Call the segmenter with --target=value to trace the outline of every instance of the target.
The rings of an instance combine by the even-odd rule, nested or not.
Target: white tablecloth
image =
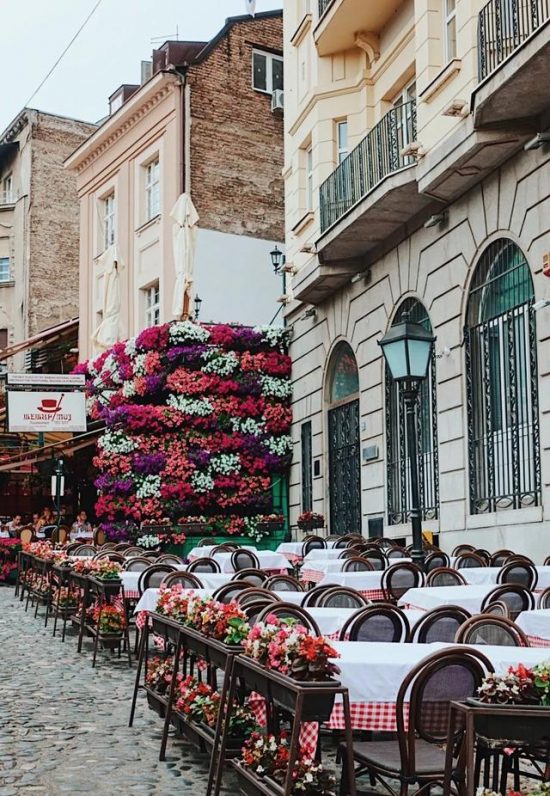
[[[382,571],[367,571],[365,572],[333,572],[325,574],[319,581],[318,585],[334,584],[354,588],[360,591],[366,591],[381,590]]]
[[[141,575],[143,571],[121,571],[121,578],[125,592],[138,592],[138,582]],[[178,565],[175,567],[179,570],[185,570],[187,565]],[[153,561],[150,563],[154,564],[156,562]]]
[[[149,611],[154,611],[158,601],[159,589],[147,589],[140,599],[136,607],[135,612],[137,613],[144,610]],[[290,602],[296,605],[300,605],[305,595],[305,592],[280,592],[278,594],[283,602]],[[207,597],[212,596],[218,586],[214,588],[211,587],[202,589],[193,589],[183,590],[183,594],[192,593],[200,596]],[[330,611],[336,610],[340,611],[343,609],[323,609]]]
[[[317,553],[308,554],[304,560],[303,565],[303,571],[311,572],[312,571],[322,574],[329,574],[337,572],[342,572],[346,559],[325,559],[317,557],[318,550]],[[390,561],[387,566],[391,566],[395,563],[409,562],[413,559],[406,559]],[[325,551],[329,553],[334,551]]]
[[[516,618],[516,624],[523,629],[527,636],[543,639],[550,644],[550,609],[537,609],[531,611],[523,612]],[[550,651],[548,656],[550,659]]]
[[[492,584],[497,584],[498,573],[502,570],[498,567],[478,567],[474,568],[464,568],[459,570],[469,584],[475,585]],[[537,566],[538,578],[536,589],[540,590],[544,589],[550,585],[550,566]]]
[[[259,560],[260,568],[264,570],[285,570],[291,567],[289,562],[285,556],[277,552],[269,551],[253,551]],[[218,562],[223,573],[232,573],[234,570],[231,560],[232,553],[224,553],[218,553],[213,556],[214,560]]]
[[[302,557],[303,541],[299,542],[285,542],[280,544],[277,548],[277,552],[282,554],[300,558]],[[327,547],[326,549],[332,549],[337,540],[326,541]],[[316,551],[321,553],[322,551]]]
[[[220,543],[213,545],[207,545],[193,548],[188,554],[188,558],[191,560],[197,558],[210,557],[213,550],[221,544]],[[256,547],[249,545],[242,545],[240,546],[255,552],[256,552]],[[228,538],[228,542],[230,541]]]
[[[480,612],[481,604],[486,595],[496,587],[493,583],[487,585],[471,585],[415,588],[407,591],[400,600],[400,605],[409,605],[426,611],[444,605],[459,605],[473,614]]]
[[[314,561],[320,561],[335,560],[339,558],[344,549],[331,547],[332,548],[318,549],[311,550],[303,560],[305,566]]]

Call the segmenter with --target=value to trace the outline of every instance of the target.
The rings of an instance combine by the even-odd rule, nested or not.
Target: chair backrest
[[[456,643],[476,645],[486,645],[528,647],[529,643],[523,631],[511,620],[505,617],[487,614],[480,614],[471,618],[460,627],[455,638]]]
[[[128,549],[131,547],[130,543],[126,542],[122,542],[117,544],[116,543],[115,549],[118,550],[123,551]]]
[[[334,607],[350,609],[357,609],[369,605],[369,601],[358,591],[352,588],[339,586],[335,586],[322,594],[319,598],[317,604],[320,607]]]
[[[251,602],[253,602],[259,599],[266,601],[269,603],[277,602],[281,602],[281,598],[274,592],[260,587],[252,587],[239,591],[235,598],[235,602],[243,606]]]
[[[303,591],[303,584],[298,579],[288,575],[273,575],[264,580],[263,587],[266,589],[277,592],[292,591]]]
[[[210,551],[210,555],[213,556],[218,553],[229,552],[229,553],[233,552],[238,549],[238,545],[230,543],[223,543],[216,546]]]
[[[301,606],[305,608],[317,606],[320,598],[324,593],[330,589],[335,587],[338,584],[325,584],[323,585],[319,585],[314,587],[308,591],[306,591],[304,597],[301,602]]]
[[[550,608],[550,587],[543,590],[538,599],[537,607],[540,609],[546,609]]]
[[[513,551],[506,549],[500,549],[491,555],[489,566],[494,567],[500,567],[509,557],[514,556]]]
[[[506,618],[510,618],[510,615],[508,607],[504,601],[496,600],[490,603],[489,603],[482,609],[480,611],[481,614],[490,614],[498,616],[502,616]]]
[[[452,551],[451,556],[454,557],[458,556],[465,552],[474,552],[476,547],[470,544],[463,543],[456,546]]]
[[[377,539],[372,539],[373,543],[380,547],[382,549],[387,553],[394,548],[403,550],[404,548],[401,547],[392,539],[384,537],[381,537]]]
[[[112,550],[105,550],[97,553],[93,556],[93,560],[107,560],[118,563],[125,564],[126,560],[119,552]]]
[[[161,585],[169,588],[177,584],[182,585],[183,588],[188,589],[202,589],[203,585],[200,579],[192,573],[180,571],[176,571],[168,574],[162,580]]]
[[[106,535],[104,529],[98,529],[94,532],[93,539],[95,546],[101,546],[105,543],[106,539]]]
[[[20,539],[22,544],[28,544],[32,541],[33,537],[33,530],[29,528],[24,528],[20,533]]]
[[[412,629],[410,635],[410,641],[416,643],[446,642],[450,643],[454,642],[458,630],[471,616],[470,612],[460,606],[452,605],[444,605],[436,608],[425,613],[416,623]]]
[[[454,562],[454,565],[457,569],[483,567],[487,566],[487,562],[481,557],[474,552],[464,552],[457,556]]]
[[[349,539],[348,537],[342,536],[334,543],[333,548],[338,549],[346,548],[348,543]]]
[[[132,557],[138,556],[142,557],[145,551],[143,548],[136,546],[131,546],[123,549],[122,553],[125,559],[128,559]],[[117,550],[120,549],[118,545],[113,549]]]
[[[54,529],[51,536],[51,540],[53,544],[63,544],[67,541],[68,535],[67,529],[61,526]]]
[[[149,588],[159,588],[165,576],[170,573],[176,571],[174,567],[169,564],[152,564],[140,574],[138,581],[138,591],[140,596]]]
[[[73,542],[65,546],[64,552],[68,555],[73,555],[75,550],[79,548],[82,544],[79,542]]]
[[[322,549],[326,549],[326,544],[325,540],[321,537],[317,536],[313,536],[306,539],[302,546],[302,557],[304,557],[313,550]]]
[[[446,568],[450,567],[450,560],[448,555],[441,551],[433,552],[427,555],[425,559],[425,572],[428,573],[436,569],[442,568],[442,567]]]
[[[372,561],[368,560],[361,556],[353,556],[346,559],[342,567],[342,571],[345,572],[374,571],[374,567]]]
[[[204,537],[199,540],[197,544],[197,547],[207,546],[214,545],[216,542],[216,538],[212,536],[210,537]]]
[[[187,572],[210,573],[221,573],[221,568],[219,564],[215,559],[207,557],[196,559],[189,564],[187,568]]]
[[[544,561],[543,565],[546,566],[550,566],[550,556],[547,556]]]
[[[487,566],[490,566],[491,554],[488,550],[482,548],[476,548],[474,552],[477,555],[484,560]]]
[[[128,559],[124,559],[124,566],[126,571],[135,572],[139,572],[143,571],[151,566],[151,560],[140,556],[136,556]]]
[[[425,581],[425,575],[419,566],[411,562],[399,562],[390,566],[382,573],[381,586],[386,601],[395,602],[399,600],[408,589],[424,586]]]
[[[179,566],[184,564],[184,560],[180,557],[174,554],[162,554],[157,560],[158,563],[169,563],[175,566]]]
[[[358,556],[358,550],[354,547],[346,548],[341,551],[338,556],[338,559],[345,559],[354,558]]]
[[[517,584],[504,584],[496,587],[486,595],[481,604],[481,610],[491,603],[497,601],[502,601],[507,605],[510,618],[514,621],[520,612],[531,610],[535,607],[535,599],[533,595],[529,590],[522,586]]]
[[[156,550],[144,550],[146,551],[142,551],[141,555],[155,561],[160,557],[161,553],[160,551]]]
[[[538,572],[535,566],[526,560],[516,559],[502,565],[497,578],[497,583],[502,584],[518,584],[523,586],[528,589],[534,589],[538,581]]]
[[[258,558],[254,552],[245,548],[240,548],[231,553],[231,563],[235,571],[252,568],[255,569],[260,569],[260,563]]]
[[[321,632],[316,622],[310,614],[305,609],[290,603],[282,602],[278,602],[264,608],[257,617],[258,622],[265,621],[271,614],[280,619],[289,619],[294,620],[299,624],[304,626],[312,634],[316,636],[320,636]]]
[[[101,545],[101,550],[106,550],[110,549],[111,550],[115,550],[116,548],[116,543],[112,542],[106,542]],[[124,556],[124,552],[123,550],[123,554]]]
[[[426,585],[430,587],[444,586],[467,585],[467,583],[463,575],[452,567],[438,567],[428,573],[427,578]]]
[[[81,544],[73,551],[73,555],[77,556],[88,557],[94,557],[97,551],[95,547],[92,545],[85,544]]]
[[[343,626],[340,633],[340,640],[375,642],[389,642],[398,643],[406,641],[410,630],[408,621],[402,610],[390,603],[379,603],[359,610],[348,619]]]
[[[381,571],[385,569],[388,565],[388,561],[385,555],[381,550],[377,549],[370,549],[361,553],[361,557],[371,563],[374,570]]]
[[[397,546],[390,546],[388,547],[383,547],[386,556],[388,560],[408,558],[410,557],[409,552],[405,548]]]
[[[226,604],[234,601],[236,597],[241,591],[253,587],[253,584],[248,581],[242,580],[235,580],[223,585],[213,592],[213,599]]]
[[[263,586],[268,577],[267,573],[261,569],[250,568],[241,570],[234,573],[231,578],[233,580],[247,580],[256,586]]]

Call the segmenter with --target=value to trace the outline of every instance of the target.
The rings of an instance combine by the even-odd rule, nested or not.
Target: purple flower
[[[134,456],[133,461],[133,467],[136,473],[139,473],[145,475],[156,475],[163,469],[166,463],[166,457],[162,454],[139,454]]]
[[[149,394],[159,392],[164,388],[165,384],[165,374],[159,374],[157,375],[150,375],[146,377],[147,391]]]
[[[190,450],[187,455],[190,462],[194,464],[199,467],[203,467],[209,464],[210,458],[210,453],[203,449],[196,449],[194,450]]]

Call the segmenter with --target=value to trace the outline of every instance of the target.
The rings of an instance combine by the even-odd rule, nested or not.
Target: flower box
[[[265,533],[270,533],[275,531],[279,531],[284,529],[284,520],[279,520],[275,521],[258,522],[257,527],[258,531]]]
[[[300,529],[303,530],[310,531],[318,529],[322,529],[325,527],[324,524],[316,521],[299,521],[297,524]]]
[[[183,533],[187,536],[204,536],[208,532],[209,528],[208,523],[194,522],[188,523],[178,523],[175,529],[178,534]]]
[[[145,686],[146,695],[149,708],[153,710],[160,718],[164,719],[166,715],[166,698],[153,689],[146,685]]]
[[[202,751],[207,751],[213,747],[215,738],[215,729],[204,723],[191,720],[184,714],[179,711],[173,711],[172,718],[172,724],[181,735]],[[232,758],[241,754],[242,747],[245,741],[245,737],[229,736],[226,749],[226,758]]]
[[[282,794],[283,790],[281,786],[269,777],[260,778],[251,770],[242,764],[241,761],[234,760],[232,763],[235,771],[239,787],[239,792],[248,796],[265,796],[268,794]]]
[[[483,741],[485,745],[494,748],[534,745],[539,744],[544,738],[547,742],[550,737],[550,707],[538,705],[489,704],[475,698],[470,698],[466,701],[469,706],[484,709],[490,708],[494,713],[488,714],[481,711],[478,716],[474,715],[474,725],[476,733]],[[527,711],[529,715],[512,715],[515,707],[523,714]],[[497,714],[502,709],[502,715]]]
[[[101,632],[98,632],[98,637],[100,642],[105,649],[115,649],[119,647],[122,641],[123,634],[120,630],[119,632],[109,632],[105,633]]]

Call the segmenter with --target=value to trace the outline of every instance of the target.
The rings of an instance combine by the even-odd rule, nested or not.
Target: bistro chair
[[[540,609],[550,609],[550,587],[543,590],[538,599],[537,607]]]
[[[450,567],[450,560],[448,555],[441,551],[433,552],[426,556],[424,565],[425,567],[425,572],[428,573],[436,569]]]
[[[20,531],[19,537],[22,544],[28,544],[32,542],[33,538],[33,530],[30,528],[25,528]]]
[[[459,629],[455,638],[455,642],[460,644],[526,647],[530,646],[527,638],[523,631],[510,619],[494,615],[482,614],[473,617],[465,622]]]
[[[382,551],[378,549],[368,550],[361,553],[361,557],[371,563],[373,569],[379,571],[385,570],[388,565],[388,561],[386,557]]]
[[[231,553],[238,549],[238,545],[231,543],[223,543],[214,547],[210,552],[210,556],[214,556],[218,553]]]
[[[365,597],[358,591],[352,588],[336,586],[323,593],[319,598],[316,606],[326,608],[330,607],[350,609],[358,609],[369,604]]]
[[[73,542],[65,546],[64,551],[68,556],[74,555],[74,551],[80,547],[82,543],[78,542]]]
[[[337,586],[337,584],[325,584],[316,586],[305,592],[305,595],[301,602],[301,606],[304,608],[313,607],[317,607],[320,597],[327,591]]]
[[[534,564],[522,559],[515,559],[502,565],[497,577],[497,583],[502,584],[518,584],[526,588],[531,590],[536,587],[538,580],[538,572]]]
[[[453,605],[445,605],[426,612],[416,623],[410,633],[409,640],[414,643],[421,643],[444,642],[453,643],[459,628],[471,617],[470,613],[462,607]]]
[[[156,550],[147,550],[141,553],[141,555],[155,561],[159,558],[161,554],[160,551]]]
[[[458,569],[467,568],[475,568],[487,566],[487,562],[480,556],[473,552],[463,552],[455,558],[454,567]]]
[[[187,566],[187,572],[210,573],[221,573],[221,568],[219,563],[214,559],[205,557],[196,559]]]
[[[126,564],[126,561],[122,554],[116,551],[112,550],[108,550],[104,551],[101,551],[93,556],[94,561],[102,560],[106,560],[122,564]]]
[[[116,548],[116,543],[112,542],[106,542],[102,544],[100,549],[103,550],[115,550]]]
[[[216,545],[216,538],[212,536],[210,537],[204,537],[199,540],[197,544],[197,547]]]
[[[245,548],[240,548],[231,553],[231,563],[234,571],[239,571],[252,568],[255,569],[260,569],[260,564],[258,556],[252,551]]]
[[[411,785],[415,785],[416,793],[429,789],[430,784],[440,785],[445,773],[446,759],[445,745],[447,741],[450,700],[462,701],[475,696],[487,672],[494,671],[490,662],[480,651],[454,647],[436,652],[420,661],[404,679],[399,689],[396,701],[397,736],[395,740],[354,742],[352,751],[356,766],[356,776],[368,774],[373,785],[377,780],[391,793],[395,793],[391,779],[400,781],[400,794],[406,794]],[[347,768],[343,763],[340,794],[348,794]],[[462,726],[456,733],[456,754],[461,751]],[[341,744],[341,760],[346,761],[347,746]],[[463,774],[458,762],[452,775]]]
[[[235,598],[235,602],[242,606],[260,599],[268,603],[281,602],[281,599],[276,593],[260,587],[251,587],[240,591]]]
[[[304,542],[302,546],[302,558],[305,558],[311,551],[316,550],[326,549],[327,546],[325,541],[322,537],[316,536],[309,536]]]
[[[97,529],[93,535],[93,541],[96,546],[100,547],[104,545],[106,541],[106,535],[104,529]]]
[[[334,543],[333,548],[335,549],[339,549],[346,548],[349,540],[349,537],[345,536],[342,536]]]
[[[264,608],[257,617],[257,622],[262,622],[266,621],[268,616],[273,615],[277,618],[283,620],[287,619],[294,620],[300,625],[304,626],[308,630],[315,636],[320,636],[321,632],[316,622],[308,612],[302,608],[291,603],[282,602],[278,602]]]
[[[81,544],[71,553],[75,556],[84,557],[94,557],[97,551],[93,545],[85,544]]]
[[[423,572],[417,564],[410,562],[402,562],[394,564],[389,567],[382,573],[381,584],[381,588],[384,594],[384,600],[390,602],[398,602],[408,589],[423,587],[425,583],[425,576]]]
[[[246,580],[248,581],[256,586],[263,586],[268,577],[267,573],[261,569],[252,568],[248,569],[243,569],[236,572],[232,575],[231,580]]]
[[[409,623],[404,613],[396,606],[390,603],[379,603],[360,609],[349,618],[342,627],[339,638],[340,641],[383,642],[401,643],[407,640],[410,630]]]
[[[54,529],[51,536],[51,541],[53,545],[64,545],[67,541],[69,535],[67,528],[63,526],[59,526]]]
[[[380,537],[380,538],[372,540],[374,544],[386,551],[387,556],[388,552],[394,548],[403,550],[403,548],[396,544],[395,540],[385,537]]]
[[[510,618],[510,615],[508,607],[506,603],[500,600],[496,600],[489,603],[479,612],[482,614],[489,614],[497,616],[501,616],[506,618]]]
[[[159,588],[165,576],[168,574],[176,571],[174,567],[168,564],[152,564],[140,574],[138,581],[138,591],[140,598],[148,588]]]
[[[497,601],[503,602],[507,605],[510,619],[515,620],[521,612],[535,609],[535,599],[533,595],[529,590],[522,586],[517,584],[506,584],[498,586],[486,595],[481,604],[481,611],[491,603]]]
[[[237,595],[244,590],[254,587],[254,584],[244,580],[235,580],[223,585],[213,592],[212,598],[222,603],[227,604],[234,601]]]
[[[174,554],[162,554],[157,560],[158,563],[169,563],[175,566],[180,566],[184,564],[184,559]]]
[[[487,566],[490,566],[491,557],[491,553],[488,551],[484,549],[480,548],[480,549],[476,548],[474,552],[477,555],[484,560]]]
[[[298,579],[288,575],[280,575],[273,575],[269,577],[264,581],[263,586],[266,589],[277,592],[292,591],[303,591],[303,585]]]
[[[143,548],[136,546],[131,546],[123,549],[122,553],[125,559],[128,559],[133,557],[138,556],[142,557],[145,551]],[[119,545],[115,546],[115,550],[119,550]]]
[[[242,611],[244,612],[251,627],[257,623],[259,616],[264,610],[272,605],[271,601],[259,598],[240,606]]]
[[[491,555],[489,566],[494,567],[501,567],[506,560],[510,557],[515,555],[512,550],[504,549],[500,549]]]
[[[140,556],[136,556],[129,559],[124,559],[125,563],[125,571],[134,572],[141,572],[150,567],[151,563],[150,559]]]
[[[453,568],[449,567],[439,567],[428,572],[426,584],[429,587],[455,586],[464,585],[468,585],[463,575]]]
[[[374,571],[373,563],[362,556],[353,556],[346,559],[342,567],[342,572]]]
[[[463,543],[456,546],[451,553],[451,557],[456,557],[460,555],[465,552],[474,552],[476,547],[470,544]]]
[[[116,544],[115,549],[118,551],[125,551],[132,547],[131,543],[126,542],[123,542]],[[141,547],[140,550],[141,552]]]
[[[397,546],[392,546],[383,548],[388,561],[391,561],[395,559],[399,559],[410,558],[409,552],[405,548]]]
[[[543,566],[550,566],[550,556],[547,556],[544,561]]]
[[[168,589],[175,585],[180,585],[185,589],[203,589],[203,583],[197,576],[192,573],[180,571],[178,571],[167,573],[160,584]]]
[[[349,547],[351,548],[346,548],[342,550],[342,552],[338,554],[338,559],[345,559],[354,558],[358,556],[357,548],[353,547]]]

